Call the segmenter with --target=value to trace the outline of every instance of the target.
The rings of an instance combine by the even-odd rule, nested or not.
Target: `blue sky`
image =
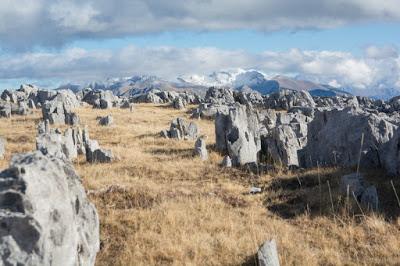
[[[252,30],[237,30],[210,32],[210,31],[199,32],[181,31],[172,31],[141,36],[109,39],[101,41],[95,40],[77,40],[66,47],[81,47],[89,50],[102,48],[105,49],[115,49],[122,48],[131,44],[142,47],[151,46],[170,46],[182,48],[187,48],[200,46],[215,47],[222,49],[242,49],[254,53],[261,52],[266,50],[275,51],[284,51],[293,48],[297,48],[303,50],[339,50],[353,53],[355,55],[362,56],[365,48],[372,45],[381,46],[395,46],[400,43],[400,23],[395,23],[364,23],[342,26],[337,28],[329,29],[291,30],[285,29],[277,31],[267,32],[263,32]]]
[[[280,0],[250,0],[246,1],[232,0],[188,0],[184,2],[176,0],[165,1],[159,0],[44,0],[2,0],[0,4],[0,89],[16,87],[21,83],[29,82],[45,87],[53,87],[66,82],[82,83],[112,77],[129,76],[137,74],[149,74],[172,80],[179,76],[195,75],[206,75],[222,69],[247,68],[257,69],[271,76],[278,74],[302,77],[313,81],[368,91],[389,88],[400,89],[400,62],[398,51],[400,40],[400,6],[397,0],[335,0],[304,0],[300,1]]]

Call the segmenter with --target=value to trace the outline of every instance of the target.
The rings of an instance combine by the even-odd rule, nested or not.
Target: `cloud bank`
[[[322,29],[335,27],[346,24],[381,21],[400,21],[400,6],[397,0],[305,0],[301,1],[283,0],[249,0],[245,1],[233,0],[165,0],[34,0],[1,0],[0,5],[0,44],[3,48],[22,51],[41,46],[50,47],[59,47],[68,42],[80,39],[102,39],[115,38],[168,31],[182,30],[197,31],[212,31],[246,29],[256,30],[265,32],[286,29],[294,30],[299,29]]]
[[[87,50],[79,48],[72,48],[57,52],[30,52],[14,55],[6,55],[0,56],[0,80],[15,79],[34,79],[38,80],[55,79],[66,81],[84,82],[114,77],[131,76],[135,74],[150,74],[174,81],[179,75],[202,74],[207,74],[213,71],[230,68],[238,68],[257,69],[272,76],[278,74],[303,77],[312,81],[344,87],[350,87],[361,90],[372,90],[382,88],[400,88],[400,59],[397,49],[391,46],[383,47],[370,46],[366,48],[363,56],[357,57],[350,53],[337,51],[305,51],[297,49],[293,49],[283,52],[276,52],[268,51],[253,54],[242,50],[226,50],[209,47],[193,48],[162,47],[144,48],[133,46],[128,46],[118,50]]]

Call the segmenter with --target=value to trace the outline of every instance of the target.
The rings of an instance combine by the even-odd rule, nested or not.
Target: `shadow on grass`
[[[340,182],[341,176],[354,172],[350,169],[338,169],[322,170],[318,175],[318,171],[309,171],[302,173],[298,171],[293,172],[289,177],[276,178],[264,185],[263,189],[266,193],[264,204],[268,210],[284,219],[292,219],[301,215],[310,215],[311,217],[322,216],[330,216],[347,215],[354,216],[367,214],[368,210],[356,202],[353,196],[347,197],[340,189]],[[400,211],[394,191],[390,182],[391,178],[383,176],[381,172],[365,171],[364,177],[368,183],[376,186],[378,192],[379,202],[379,209],[378,214],[383,216],[387,220],[393,220],[400,216]],[[400,193],[400,180],[393,180],[395,187],[399,188]]]
[[[149,153],[153,155],[166,156],[172,157],[177,158],[175,157],[182,158],[190,158],[194,157],[193,153],[193,149],[184,149],[168,148],[162,149],[164,148],[158,148],[154,149],[151,149],[147,151]]]
[[[171,103],[168,103],[164,104],[154,106],[157,108],[166,109],[174,110],[178,110],[179,109],[175,109]]]
[[[254,255],[247,256],[242,264],[239,265],[243,266],[257,266],[259,265],[258,262],[257,254],[252,254]]]
[[[146,133],[148,134],[143,134],[133,137],[133,139],[137,139],[139,140],[147,138],[154,138],[161,137],[160,133]]]

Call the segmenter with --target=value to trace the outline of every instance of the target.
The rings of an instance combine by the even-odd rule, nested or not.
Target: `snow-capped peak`
[[[195,85],[210,87],[211,86],[228,86],[239,87],[247,84],[256,82],[261,79],[264,79],[265,75],[259,71],[253,70],[246,70],[238,68],[236,69],[230,69],[218,71],[212,73],[208,75],[200,75],[194,74],[192,75],[182,76],[178,78],[179,81]]]

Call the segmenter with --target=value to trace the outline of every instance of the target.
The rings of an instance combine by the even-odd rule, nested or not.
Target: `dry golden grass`
[[[192,157],[193,141],[179,141],[163,139],[158,136],[159,131],[168,127],[171,120],[178,116],[190,117],[185,113],[162,106],[146,105],[137,105],[133,114],[127,110],[100,110],[85,108],[78,110],[82,123],[89,126],[91,138],[98,140],[101,146],[111,149],[120,159],[110,164],[87,164],[82,157],[74,162],[91,199],[99,211],[101,227],[101,250],[97,257],[97,265],[254,265],[257,248],[266,240],[274,237],[277,241],[281,265],[400,265],[400,242],[399,209],[388,179],[378,172],[371,172],[367,179],[378,185],[383,209],[381,213],[375,215],[360,211],[354,201],[346,208],[346,198],[341,197],[338,188],[339,177],[346,171],[332,168],[293,173],[281,171],[256,176],[237,169],[221,169],[218,165],[221,160],[221,155],[213,151],[214,137],[214,125],[212,121],[197,121],[202,134],[208,135],[210,158],[206,163]],[[36,123],[40,117],[39,111],[25,118],[0,119],[0,136],[6,137],[8,143],[6,157],[0,163],[1,168],[6,168],[12,153],[28,151],[35,148]],[[97,125],[96,117],[110,113],[114,116],[115,126],[103,127]],[[261,194],[251,195],[247,192],[253,184],[264,188]],[[332,197],[328,192],[327,180],[331,185]],[[400,188],[398,180],[395,185]]]

